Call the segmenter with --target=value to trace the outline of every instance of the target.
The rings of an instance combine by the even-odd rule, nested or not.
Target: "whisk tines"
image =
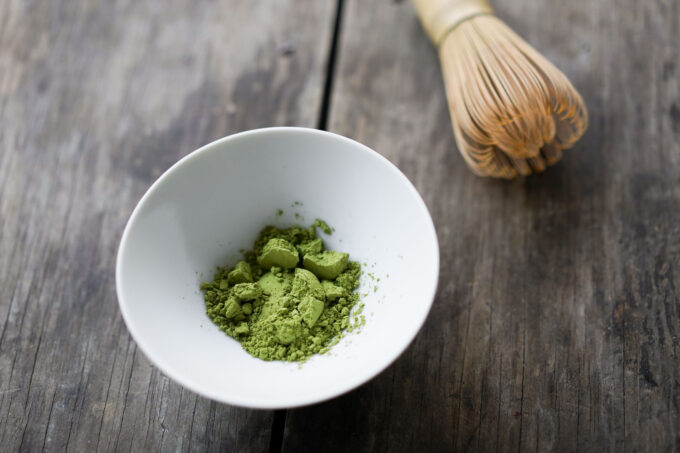
[[[479,175],[506,178],[540,172],[560,159],[563,150],[572,146],[585,132],[588,120],[587,111],[582,99],[566,77],[553,65],[494,15],[484,12],[462,19],[445,33],[433,33],[432,29],[427,29],[439,47],[439,51],[455,136],[460,151],[472,170]],[[441,5],[465,6],[473,11],[475,6],[490,8],[483,0],[436,0],[440,11],[444,10]],[[424,3],[430,7],[428,0],[420,0],[415,2],[422,14]],[[421,14],[424,23],[434,15]]]

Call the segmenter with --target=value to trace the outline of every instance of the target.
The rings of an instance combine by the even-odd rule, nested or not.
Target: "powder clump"
[[[360,298],[356,291],[362,269],[358,262],[350,261],[347,253],[325,250],[322,239],[316,236],[316,227],[328,235],[333,231],[325,222],[318,219],[308,228],[298,226],[282,229],[266,226],[255,241],[253,250],[244,253],[244,259],[231,268],[218,268],[212,281],[201,284],[208,316],[225,333],[239,341],[248,353],[263,360],[304,361],[314,354],[327,352],[347,331],[354,328],[350,315]]]
[[[284,239],[278,238],[272,238],[266,243],[261,252],[257,257],[258,264],[265,269],[269,269],[276,266],[288,269],[293,268],[297,265],[299,258],[297,250],[294,246]]]
[[[327,280],[334,280],[347,267],[349,255],[345,253],[333,251],[324,251],[317,253],[304,255],[304,267],[320,277]]]

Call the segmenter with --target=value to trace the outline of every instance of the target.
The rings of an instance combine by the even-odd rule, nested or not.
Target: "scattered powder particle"
[[[329,235],[333,233],[334,232],[334,228],[330,227],[326,222],[322,220],[317,218],[314,222],[313,226],[317,227],[322,230],[325,234]]]

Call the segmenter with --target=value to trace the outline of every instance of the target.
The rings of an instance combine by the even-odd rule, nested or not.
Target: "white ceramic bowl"
[[[411,182],[392,164],[374,151],[354,141],[332,133],[302,128],[269,128],[240,133],[213,142],[186,156],[164,173],[145,194],[133,212],[123,234],[116,263],[116,286],[121,312],[129,330],[139,347],[162,372],[192,391],[220,402],[255,408],[281,408],[305,405],[331,398],[355,388],[381,372],[405,350],[423,324],[435,296],[439,267],[439,249],[435,230],[427,208]],[[257,234],[264,225],[310,224],[318,217],[328,222],[336,232],[323,238],[328,248],[350,253],[350,259],[360,261],[379,283],[366,274],[360,287],[366,320],[362,331],[349,334],[326,354],[315,356],[301,366],[291,363],[262,361],[247,354],[235,340],[222,333],[207,317],[199,283],[212,277],[216,265],[236,264],[240,249],[250,249]]]

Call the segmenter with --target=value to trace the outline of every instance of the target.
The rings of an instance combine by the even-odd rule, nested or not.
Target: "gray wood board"
[[[548,2],[498,0],[494,3],[500,16],[567,74],[588,103],[592,125],[583,140],[543,175],[507,182],[480,179],[472,175],[455,148],[436,54],[421,29],[409,2],[346,0],[329,121],[330,130],[355,138],[388,157],[415,183],[432,212],[438,232],[442,259],[439,291],[430,316],[414,343],[397,362],[368,385],[333,401],[288,412],[283,451],[624,451],[680,451],[680,297],[680,47],[680,2],[597,1]]]
[[[134,345],[119,314],[114,287],[114,261],[122,229],[133,208],[150,183],[179,158],[209,141],[236,131],[271,125],[315,126],[319,116],[335,8],[334,1],[296,1],[252,2],[199,0],[90,2],[85,0],[46,2],[11,0],[0,3],[0,446],[2,451],[128,451],[223,450],[262,451],[269,447],[273,413],[240,409],[214,403],[181,388],[157,371]]]

